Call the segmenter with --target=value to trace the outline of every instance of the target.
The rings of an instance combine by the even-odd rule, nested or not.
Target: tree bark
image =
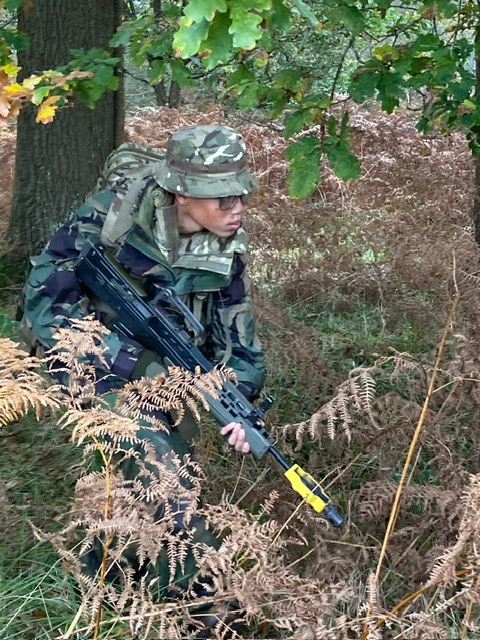
[[[14,191],[11,220],[6,240],[22,251],[30,253],[41,249],[55,229],[69,217],[89,191],[93,190],[107,155],[122,141],[124,116],[122,91],[115,93],[109,92],[99,102],[94,110],[78,104],[58,111],[54,121],[46,125],[35,123],[36,108],[30,105],[23,109],[18,120]],[[35,0],[30,11],[20,11],[18,28],[30,35],[30,49],[18,55],[24,78],[35,72],[65,64],[71,59],[70,50],[82,48],[88,50],[94,47],[108,48],[108,42],[119,23],[121,12],[121,0],[78,0],[74,2],[59,2],[55,0]]]
[[[154,85],[154,90],[157,106],[161,107],[168,106],[172,108],[179,108],[181,97],[181,88],[177,81],[171,79],[168,83],[164,78],[160,82]],[[163,13],[162,0],[152,0],[152,7],[154,16],[156,21],[160,22]],[[170,87],[167,89],[167,84]]]
[[[473,212],[473,219],[476,243],[480,245],[480,154],[474,155],[475,169],[475,192]],[[480,24],[477,24],[475,31],[475,58],[476,80],[476,99],[477,105],[480,98]]]

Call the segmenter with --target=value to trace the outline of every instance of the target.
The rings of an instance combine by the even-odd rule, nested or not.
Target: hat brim
[[[214,198],[235,195],[245,195],[250,193],[259,186],[254,176],[246,169],[237,172],[219,173],[212,175],[194,175],[172,169],[163,162],[156,165],[154,174],[157,182],[163,189],[174,194],[176,193],[196,198]]]

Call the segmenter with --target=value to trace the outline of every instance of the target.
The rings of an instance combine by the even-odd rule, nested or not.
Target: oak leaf
[[[36,122],[40,122],[44,124],[49,123],[53,121],[55,116],[55,112],[58,107],[57,103],[61,96],[50,96],[40,104],[38,112],[36,118]]]

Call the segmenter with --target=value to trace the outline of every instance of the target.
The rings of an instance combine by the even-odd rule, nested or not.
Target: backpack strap
[[[152,167],[145,167],[145,169],[134,177],[127,177],[121,183],[117,183],[113,199],[107,214],[101,233],[101,240],[103,244],[110,247],[114,247],[123,236],[128,232],[132,225],[132,217],[137,210],[143,193],[152,177]]]
[[[155,149],[144,145],[128,142],[121,145],[110,154],[105,164],[97,185],[97,189],[113,188],[114,194],[101,235],[101,239],[104,244],[111,247],[116,245],[121,238],[126,234],[132,225],[132,217],[137,212],[144,191],[147,187],[150,180],[154,175],[159,163],[164,162],[165,152],[161,149]]]

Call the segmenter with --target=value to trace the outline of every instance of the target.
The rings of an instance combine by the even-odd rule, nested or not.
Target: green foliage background
[[[343,102],[347,96],[359,103],[373,97],[389,114],[414,92],[422,98],[417,127],[422,131],[440,130],[443,134],[458,128],[465,133],[473,153],[477,153],[480,110],[477,101],[476,61],[479,6],[471,1],[458,3],[447,0],[400,4],[385,0],[345,0],[341,2],[292,0],[256,0],[250,3],[239,0],[191,0],[184,5],[178,2],[164,2],[156,13],[148,2],[130,2],[131,12],[111,41],[112,48],[123,47],[131,61],[138,67],[146,66],[146,81],[152,85],[163,81],[176,82],[183,88],[208,87],[219,99],[248,110],[259,109],[270,119],[280,119],[286,139],[291,140],[288,156],[291,161],[290,195],[303,198],[313,192],[322,176],[318,162],[323,156],[342,180],[358,178],[361,170],[349,144],[348,110]],[[118,60],[110,54],[77,52],[65,73],[72,69],[95,70],[94,80],[80,80],[68,87],[92,108],[103,91],[115,88],[112,70]],[[27,44],[13,27],[5,26],[0,32],[4,42],[2,63],[6,66],[16,50]],[[36,101],[59,93],[69,99],[61,89],[49,86],[47,77],[38,89],[43,93]],[[10,0],[4,6],[12,12],[20,6],[20,0]],[[314,128],[316,136],[308,134]]]

